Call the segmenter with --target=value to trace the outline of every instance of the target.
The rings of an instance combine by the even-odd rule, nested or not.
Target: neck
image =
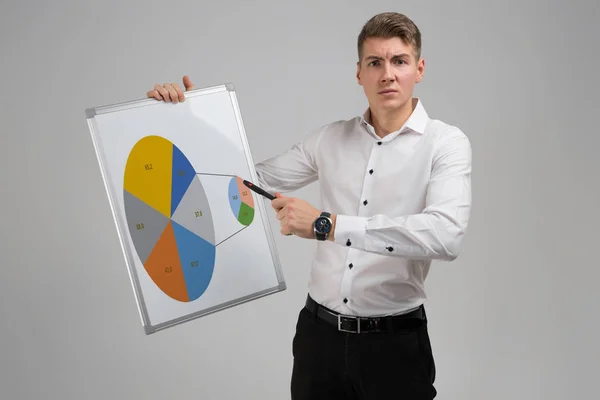
[[[370,108],[370,112],[371,122],[378,136],[383,138],[389,134],[398,130],[404,125],[412,113],[417,103],[417,99],[410,99],[399,108],[393,109],[380,109]]]

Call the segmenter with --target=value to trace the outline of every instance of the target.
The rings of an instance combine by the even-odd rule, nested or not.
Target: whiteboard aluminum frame
[[[158,324],[151,325],[139,279],[137,275],[132,257],[135,251],[129,245],[124,236],[129,234],[127,228],[127,223],[124,216],[117,212],[115,194],[111,188],[109,173],[105,166],[105,160],[99,145],[101,135],[95,117],[98,115],[126,110],[133,108],[151,105],[156,105],[157,100],[153,98],[144,99],[90,108],[85,109],[85,115],[102,176],[110,207],[125,260],[139,315],[146,335],[152,334],[170,327],[263,297],[286,290],[287,288],[275,242],[266,213],[264,201],[255,202],[260,209],[263,224],[278,282],[276,286],[211,307]],[[258,181],[255,166],[248,142],[238,101],[233,83],[225,83],[225,84],[185,91],[186,98],[190,98],[224,91],[228,91],[231,102],[235,115],[237,125],[251,177],[256,182]]]

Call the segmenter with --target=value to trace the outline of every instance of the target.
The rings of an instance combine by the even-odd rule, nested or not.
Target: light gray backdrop
[[[472,220],[462,253],[454,263],[435,262],[428,281],[430,329],[438,371],[437,385],[441,399],[481,400],[593,398],[600,366],[598,308],[600,199],[598,158],[599,134],[595,120],[598,114],[599,8],[596,1],[439,1],[417,2],[379,1],[97,1],[3,1],[0,10],[0,92],[2,205],[0,256],[0,399],[288,399],[292,340],[298,312],[303,303],[313,242],[280,236],[275,218],[272,222],[289,290],[148,337],[144,336],[84,114],[84,108],[143,98],[154,83],[179,82],[188,73],[199,87],[230,82],[236,84],[253,156],[258,161],[283,151],[319,124],[358,115],[367,105],[355,78],[356,38],[363,23],[376,12],[393,10],[407,13],[422,28],[426,74],[417,90],[431,116],[460,126],[471,139],[474,153]],[[315,202],[318,198],[314,184],[294,194]]]

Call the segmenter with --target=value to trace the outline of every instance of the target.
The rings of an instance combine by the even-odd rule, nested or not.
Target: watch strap
[[[315,231],[315,236],[317,240],[323,241],[327,239],[328,234],[320,233]],[[324,217],[329,218],[331,217],[331,213],[324,211],[320,214],[320,217],[318,218]]]

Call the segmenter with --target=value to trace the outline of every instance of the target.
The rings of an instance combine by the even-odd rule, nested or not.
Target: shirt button
[[[343,299],[344,303],[347,303],[349,301],[347,300],[349,299],[345,298]]]
[[[351,244],[351,242],[349,238],[346,243],[347,246],[350,246]]]
[[[353,264],[351,262],[349,265],[350,270],[351,269],[353,268]]]
[[[367,200],[364,200],[363,203],[365,206],[369,203],[368,202]]]
[[[372,175],[374,171],[373,169],[370,169],[369,174],[371,174]]]
[[[381,145],[383,143],[380,141],[379,140],[378,145]]]
[[[394,251],[393,250],[393,247],[389,246],[388,248],[387,246],[387,250],[390,252]]]

